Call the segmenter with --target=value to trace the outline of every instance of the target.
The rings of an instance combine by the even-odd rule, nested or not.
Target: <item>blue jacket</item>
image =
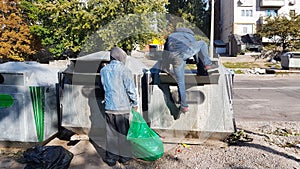
[[[101,82],[102,86],[104,90],[105,94],[104,96],[105,100],[105,109],[114,111],[119,110],[130,110],[132,105],[133,106],[137,106],[138,102],[137,100],[137,96],[134,82],[133,77],[131,70],[126,67],[125,66],[122,62],[116,60],[112,60],[109,64],[102,68],[100,72]]]
[[[189,58],[195,56],[193,55],[198,55],[199,49],[200,48],[199,41],[197,41],[193,34],[186,32],[174,32],[168,36],[164,45],[164,50],[168,51],[177,55],[184,60],[186,60]],[[194,57],[197,58],[199,57]]]

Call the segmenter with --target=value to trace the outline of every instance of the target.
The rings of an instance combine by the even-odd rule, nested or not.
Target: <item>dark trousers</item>
[[[106,156],[106,160],[124,162],[130,160],[132,156],[131,151],[131,147],[129,142],[126,137],[128,132],[129,126],[129,113],[127,114],[113,114],[105,113],[106,119]]]

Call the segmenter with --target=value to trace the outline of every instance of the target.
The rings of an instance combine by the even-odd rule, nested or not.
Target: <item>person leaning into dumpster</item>
[[[129,127],[129,115],[132,108],[137,110],[138,106],[137,95],[134,82],[133,77],[131,70],[125,67],[126,57],[126,53],[121,48],[115,47],[110,50],[110,63],[102,68],[100,71],[100,75],[101,79],[100,88],[103,88],[104,92],[105,113],[106,123],[106,151],[105,158],[102,160],[110,166],[114,166],[117,162],[125,164],[131,159],[130,143],[128,142],[126,138]]]
[[[217,65],[213,65],[210,59],[208,52],[208,48],[206,44],[203,40],[197,41],[192,30],[188,28],[176,28],[175,32],[172,33],[168,36],[164,45],[164,53],[162,61],[162,68],[161,66],[162,71],[170,72],[170,65],[172,65],[174,75],[178,85],[178,89],[180,101],[180,111],[184,113],[188,111],[188,105],[186,101],[186,93],[184,73],[185,73],[185,67],[187,59],[194,57],[197,63],[197,75],[203,75],[203,68],[206,76],[208,71],[216,69]]]

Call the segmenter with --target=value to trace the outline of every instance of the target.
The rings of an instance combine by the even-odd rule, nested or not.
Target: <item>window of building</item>
[[[252,17],[252,10],[246,10],[246,16],[248,17]]]
[[[295,16],[296,14],[295,10],[290,10],[290,16]]]
[[[274,10],[270,9],[265,11],[266,12],[266,16],[278,16],[278,10]]]
[[[246,7],[253,6],[254,0],[238,0],[238,4],[239,6]]]
[[[252,17],[253,15],[253,11],[251,10],[241,10],[241,16],[244,17]]]
[[[238,34],[241,35],[249,34],[253,34],[253,25],[251,24],[239,24],[238,27]]]

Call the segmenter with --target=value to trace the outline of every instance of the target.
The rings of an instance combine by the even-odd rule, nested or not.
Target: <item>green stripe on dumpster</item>
[[[14,100],[12,96],[7,94],[0,94],[0,108],[8,108],[12,106],[14,102]]]
[[[30,86],[30,92],[31,96],[32,104],[34,115],[34,117],[36,128],[38,140],[40,142],[42,142],[44,137],[44,106],[45,96],[43,88],[44,87]]]

